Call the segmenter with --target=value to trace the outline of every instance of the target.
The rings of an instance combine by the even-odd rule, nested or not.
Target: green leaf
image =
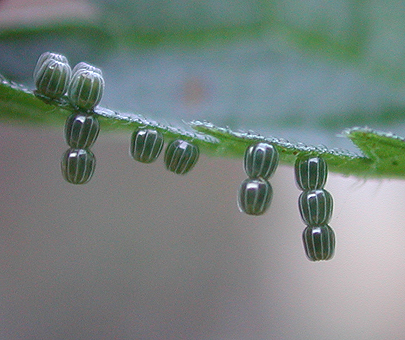
[[[345,131],[344,133],[353,143],[359,147],[362,151],[372,162],[371,172],[379,174],[380,173],[389,176],[391,175],[395,177],[404,177],[405,173],[405,139],[390,133],[386,133],[366,128],[353,128]]]
[[[387,178],[394,177],[405,178],[405,139],[392,134],[375,131],[367,128],[353,128],[344,131],[344,136],[348,137],[365,155],[358,155],[348,151],[337,149],[329,149],[324,146],[308,146],[302,143],[291,143],[281,138],[267,137],[250,132],[236,132],[226,128],[217,127],[207,122],[194,121],[184,126],[184,128],[167,126],[148,119],[139,114],[131,113],[126,114],[104,108],[99,107],[94,110],[102,119],[103,128],[115,129],[120,128],[133,130],[137,128],[152,127],[162,132],[167,139],[179,138],[193,141],[204,153],[219,157],[235,157],[242,158],[247,146],[258,141],[266,141],[276,146],[280,153],[280,161],[285,164],[293,165],[298,155],[318,155],[323,157],[328,163],[330,171],[348,175],[352,175],[365,178]],[[0,117],[1,121],[27,122],[41,124],[61,125],[66,118],[74,110],[65,97],[57,101],[51,101],[37,96],[31,91],[0,76]]]

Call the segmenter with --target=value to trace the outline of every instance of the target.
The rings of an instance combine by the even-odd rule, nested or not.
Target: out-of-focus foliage
[[[234,130],[251,129],[265,135],[271,134],[315,144],[321,143],[341,147],[351,147],[341,139],[336,139],[335,135],[345,128],[356,125],[394,131],[398,134],[405,134],[404,114],[405,110],[404,90],[405,56],[405,21],[402,17],[404,4],[399,2],[348,0],[336,2],[323,0],[299,1],[230,0],[218,1],[177,0],[171,1],[149,0],[131,1],[91,0],[94,10],[91,19],[63,19],[38,23],[0,27],[0,72],[8,78],[30,85],[32,71],[38,56],[45,51],[59,52],[67,55],[72,65],[80,61],[87,61],[103,68],[107,85],[102,105],[123,111],[140,112],[153,119],[174,124],[183,120],[209,120],[220,126],[228,126]]]

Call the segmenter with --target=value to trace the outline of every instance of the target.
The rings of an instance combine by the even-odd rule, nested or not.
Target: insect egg
[[[320,226],[307,226],[303,232],[302,236],[304,245],[305,252],[309,260],[313,261],[330,260],[334,256],[335,248],[335,234],[333,230],[330,226],[326,225],[322,225]]]
[[[101,69],[98,68],[85,62],[79,62],[79,63],[75,65],[75,66],[72,70],[72,74],[76,73],[79,70],[87,70],[98,73],[101,75],[102,75],[102,73]]]
[[[331,194],[327,191],[323,189],[316,189],[318,190],[303,191],[299,197],[299,208],[301,216],[305,224],[313,226],[327,224],[330,220],[332,214],[333,208],[333,200]]]
[[[160,154],[163,147],[164,142],[163,135],[158,131],[149,129],[140,130],[134,131],[131,138],[130,151],[131,156],[136,160],[143,163],[151,163],[157,159]]]
[[[181,140],[175,140],[168,145],[166,149],[164,158],[166,166],[168,170],[177,174],[186,174],[194,167],[198,160],[199,156],[199,147],[189,142]]]
[[[38,60],[34,70],[34,79],[38,73],[40,68],[41,68],[45,61],[49,60],[49,59],[60,62],[68,64],[68,62],[67,58],[63,55],[55,53],[50,52],[46,52],[42,54],[41,54]]]
[[[268,181],[263,179],[252,179],[248,178],[242,182],[238,194],[238,203],[239,209],[247,214],[252,215],[261,215],[267,210],[270,205],[272,199],[273,193],[272,187]]]
[[[77,68],[72,77],[68,90],[68,96],[70,101],[72,105],[82,110],[92,110],[100,101],[102,97],[104,89],[104,80],[100,70],[96,68],[93,69],[89,68]]]
[[[96,159],[91,151],[84,149],[70,148],[63,154],[61,162],[61,168],[62,174],[65,180],[70,183],[75,184],[84,184],[88,182],[91,178],[94,172],[95,167],[96,163]]]
[[[98,120],[96,116],[92,114],[74,113],[69,116],[66,121],[65,126],[65,138],[67,143],[70,147],[75,148],[83,149],[90,148],[94,143],[98,136],[100,129],[100,125]]]
[[[296,160],[295,167],[295,172],[296,182],[298,186],[301,190],[310,190],[319,189],[323,188],[326,182],[327,178],[328,171],[327,164],[323,158],[317,157],[300,157]]]
[[[277,149],[273,145],[265,143],[257,143],[259,144],[252,145],[248,147],[245,153],[244,160],[244,168],[247,175],[251,178],[259,178],[268,179],[274,172],[278,165],[279,159],[279,155]]]
[[[47,52],[40,56],[34,71],[34,80],[36,88],[36,92],[41,95],[54,99],[62,97],[66,93],[71,77],[71,69],[66,59],[63,55]]]

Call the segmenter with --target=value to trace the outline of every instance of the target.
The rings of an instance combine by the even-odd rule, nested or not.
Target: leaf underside
[[[236,132],[229,129],[215,126],[209,122],[193,121],[187,124],[182,128],[163,125],[155,121],[149,120],[141,115],[133,113],[122,113],[101,107],[97,107],[94,111],[101,119],[103,128],[115,129],[124,128],[132,130],[148,127],[161,131],[167,139],[181,139],[192,140],[200,149],[204,153],[214,156],[223,157],[242,158],[247,146],[257,141],[266,141],[276,146],[280,154],[280,161],[285,164],[293,165],[298,155],[322,156],[327,162],[330,171],[365,178],[405,178],[405,140],[390,133],[379,132],[368,128],[353,128],[345,130],[342,134],[348,138],[361,150],[362,154],[356,154],[345,150],[335,149],[329,149],[324,146],[309,146],[302,143],[291,143],[281,138],[267,137],[250,132]],[[39,124],[61,125],[68,115],[75,111],[65,97],[57,101],[41,98],[22,86],[9,81],[0,75],[0,120],[11,122],[27,122]]]

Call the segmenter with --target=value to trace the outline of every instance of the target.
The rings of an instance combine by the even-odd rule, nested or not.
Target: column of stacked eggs
[[[240,210],[250,215],[262,215],[269,207],[272,199],[273,193],[272,187],[268,181],[275,171],[279,162],[279,155],[277,150],[273,145],[265,143],[258,143],[248,147],[244,156],[244,170],[248,177],[247,179],[243,181],[240,187],[238,195],[238,205]]]
[[[71,69],[65,56],[54,53],[46,52],[41,55],[34,70],[34,79],[36,87],[36,94],[46,100],[57,100],[61,98],[67,93],[69,101],[75,109],[74,113],[67,118],[65,125],[65,139],[70,148],[63,154],[61,164],[62,174],[66,181],[73,184],[85,184],[90,180],[94,172],[96,161],[94,155],[90,150],[99,135],[100,125],[94,111],[101,99],[104,89],[104,81],[101,70],[87,63],[81,62]],[[161,152],[164,142],[162,132],[150,129],[139,129],[134,132],[131,139],[130,154],[136,160],[143,163],[151,163],[157,159]],[[165,154],[165,165],[168,170],[177,174],[187,174],[195,165],[199,157],[199,150],[197,146],[184,140],[174,140],[168,144]]]
[[[321,157],[300,157],[296,160],[295,167],[295,176],[298,187],[303,191],[299,197],[299,209],[302,219],[307,226],[303,233],[303,241],[306,254],[309,260],[313,261],[328,260],[333,257],[335,248],[335,235],[333,230],[328,224],[331,218],[333,207],[333,200],[331,195],[328,191],[324,189],[328,173],[327,164]]]
[[[96,162],[94,155],[89,149],[94,143],[99,133],[100,125],[97,118],[94,113],[94,107],[100,102],[104,88],[104,81],[101,70],[82,61],[71,70],[66,58],[62,55],[54,53],[46,52],[40,56],[34,71],[34,79],[36,87],[36,94],[46,98],[56,100],[61,98],[67,92],[69,101],[75,109],[75,112],[67,118],[65,125],[65,139],[70,148],[63,154],[61,164],[62,174],[66,181],[73,184],[83,184],[88,182],[93,175]]]
[[[65,139],[70,148],[63,154],[61,164],[62,174],[66,181],[73,184],[84,184],[90,180],[94,172],[96,161],[90,149],[98,137],[100,125],[94,111],[101,99],[104,89],[104,81],[101,70],[84,62],[78,63],[72,71],[65,56],[54,53],[46,52],[40,56],[34,71],[34,79],[36,87],[35,94],[46,100],[59,100],[67,93],[69,101],[76,111],[67,118],[65,125]],[[299,209],[302,219],[307,226],[303,233],[303,241],[306,254],[310,261],[330,260],[333,256],[335,248],[335,234],[329,224],[333,209],[333,200],[331,194],[324,189],[328,171],[326,163],[321,157],[298,157],[295,166],[296,183],[302,192],[299,198]],[[244,158],[244,169],[248,177],[239,187],[238,204],[241,211],[251,215],[262,215],[269,208],[273,194],[273,190],[268,180],[273,174],[278,166],[279,156],[277,149],[271,144],[261,142],[247,147]],[[134,131],[131,138],[130,153],[135,160],[144,163],[152,163],[159,157],[164,144],[164,138],[160,131],[145,128]],[[176,174],[186,174],[195,166],[199,157],[199,147],[185,140],[174,140],[169,143],[166,149],[164,160],[167,169]]]

